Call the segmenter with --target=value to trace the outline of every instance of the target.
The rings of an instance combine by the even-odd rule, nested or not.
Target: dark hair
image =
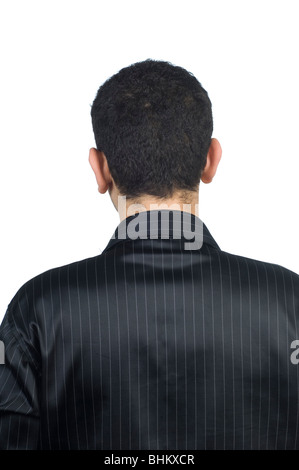
[[[105,153],[111,174],[120,192],[128,198],[134,198],[147,194],[162,198],[172,196],[175,191],[193,191],[197,189],[202,171],[205,165],[213,128],[211,103],[207,93],[195,77],[184,69],[167,62],[148,59],[122,69],[110,78],[99,88],[91,110],[92,123],[97,149]]]

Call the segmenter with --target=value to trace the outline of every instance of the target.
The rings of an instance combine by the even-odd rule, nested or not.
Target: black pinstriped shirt
[[[121,223],[105,249],[100,255],[47,271],[30,280],[20,288],[10,303],[0,329],[0,339],[5,348],[5,364],[0,365],[0,449],[190,449],[299,449],[299,368],[295,359],[294,341],[299,339],[299,276],[283,267],[222,252],[205,225],[197,225],[199,219],[192,214],[189,234],[181,211],[161,211],[152,233],[149,211],[137,225],[137,215],[130,216]],[[196,249],[185,246],[197,229],[200,241]],[[169,214],[169,220],[163,229],[161,214]]]

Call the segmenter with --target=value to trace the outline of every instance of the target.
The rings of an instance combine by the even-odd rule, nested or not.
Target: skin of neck
[[[198,210],[198,198],[199,194],[198,191],[182,192],[175,192],[171,198],[157,198],[150,195],[146,195],[135,198],[127,198],[118,194],[117,201],[115,201],[115,197],[112,199],[113,203],[119,214],[120,220],[121,221],[130,216],[136,213],[153,210],[177,210],[191,213],[199,217]]]

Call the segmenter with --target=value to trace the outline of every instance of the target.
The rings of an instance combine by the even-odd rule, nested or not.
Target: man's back
[[[158,238],[133,240],[112,238],[102,255],[48,271],[25,284],[12,301],[1,328],[1,338],[5,344],[7,364],[0,369],[0,446],[6,448],[89,449],[257,449],[298,448],[298,367],[291,362],[291,343],[298,338],[299,310],[299,276],[284,268],[222,252],[204,225],[202,248],[198,250],[185,250],[183,238],[174,238],[171,226],[169,239],[164,239],[158,226]],[[132,220],[133,216],[126,219],[125,224]]]

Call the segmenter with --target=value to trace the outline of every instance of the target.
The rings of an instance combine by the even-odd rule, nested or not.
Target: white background
[[[200,216],[221,248],[226,251],[279,264],[299,273],[298,237],[299,233],[298,211],[299,185],[298,115],[299,93],[298,47],[299,43],[298,0],[184,0],[119,1],[67,0],[0,0],[1,81],[0,94],[0,170],[1,210],[0,321],[5,312],[7,305],[21,285],[34,276],[48,269],[99,254],[105,247],[120,220],[107,195],[100,195],[88,159],[89,148],[95,145],[91,127],[90,108],[98,87],[110,76],[131,63],[149,58],[165,60],[184,67],[193,73],[207,90],[213,103],[214,135],[222,143],[223,157],[213,184],[200,186]]]

